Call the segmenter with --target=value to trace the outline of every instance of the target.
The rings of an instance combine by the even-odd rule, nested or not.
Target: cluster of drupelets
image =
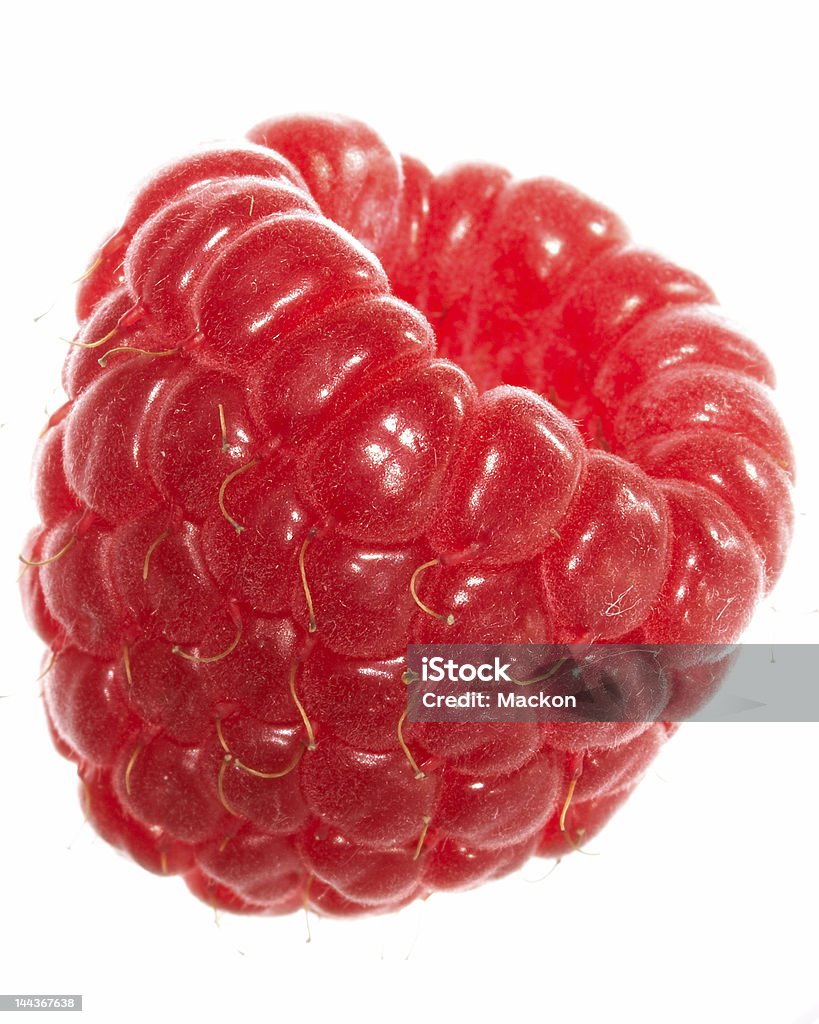
[[[629,793],[670,729],[662,724],[720,675],[712,666],[672,664],[662,703],[641,721],[583,726],[407,723],[402,653],[408,643],[731,643],[781,569],[791,530],[791,448],[768,394],[773,374],[762,352],[718,314],[710,289],[698,277],[632,245],[614,214],[557,181],[516,182],[500,168],[473,164],[435,177],[418,160],[394,157],[373,132],[354,121],[295,118],[266,123],[250,133],[252,144],[206,150],[163,169],[140,190],[121,229],[105,244],[80,286],[80,323],[63,375],[69,402],[50,419],[38,454],[37,495],[43,526],[32,533],[22,576],[28,611],[52,651],[45,673],[46,703],[58,747],[78,764],[90,817],[101,834],[154,870],[183,874],[195,893],[231,910],[283,912],[305,903],[330,913],[392,908],[433,890],[467,885],[511,871],[534,853],[558,855],[595,832]]]

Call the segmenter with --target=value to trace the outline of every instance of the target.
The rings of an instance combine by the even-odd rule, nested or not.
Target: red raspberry
[[[696,644],[735,641],[781,569],[791,530],[791,450],[768,393],[774,377],[764,354],[719,315],[712,292],[698,277],[632,244],[617,216],[568,186],[549,179],[516,182],[501,168],[471,164],[436,177],[414,158],[396,158],[368,127],[342,118],[294,117],[260,124],[242,145],[205,150],[160,170],[139,192],[121,229],[104,245],[81,286],[77,306],[80,329],[63,371],[68,401],[50,421],[37,453],[36,494],[42,524],[25,543],[24,600],[32,623],[52,651],[43,689],[49,725],[59,752],[77,764],[86,811],[99,833],[153,872],[182,875],[196,896],[237,912],[284,913],[304,905],[332,915],[392,909],[435,890],[461,888],[511,872],[533,854],[560,856],[595,833],[625,799],[673,727],[652,720],[686,714],[718,680],[721,667],[671,661],[670,686],[645,722],[412,724],[406,721],[405,654],[409,642],[574,643],[588,640]]]

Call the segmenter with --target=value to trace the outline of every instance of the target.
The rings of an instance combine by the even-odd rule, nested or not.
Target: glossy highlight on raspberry
[[[561,857],[591,839],[633,790],[680,714],[719,673],[713,666],[676,665],[654,721],[619,723],[413,723],[406,721],[406,648],[409,643],[732,643],[781,572],[792,529],[793,452],[771,398],[773,371],[765,355],[721,314],[712,290],[694,274],[633,243],[618,216],[566,184],[547,178],[517,181],[501,167],[471,163],[436,176],[416,158],[394,155],[369,127],[344,117],[292,116],[261,123],[240,143],[203,149],[156,172],[139,190],[122,225],[100,249],[78,290],[78,329],[63,367],[67,402],[50,420],[35,455],[35,494],[41,521],[23,544],[21,588],[30,621],[48,647],[43,682],[48,724],[57,749],[77,766],[84,810],[100,835],[153,873],[182,876],[195,896],[236,913],[282,914],[304,907],[335,916],[389,911],[437,891],[467,888],[512,872],[534,855]]]

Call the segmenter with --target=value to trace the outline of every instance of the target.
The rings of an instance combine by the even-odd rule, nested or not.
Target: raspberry
[[[687,715],[718,682],[727,664],[668,648],[668,684],[632,722],[412,723],[406,720],[406,647],[410,642],[730,644],[741,635],[760,596],[776,583],[791,535],[792,455],[770,396],[774,373],[762,352],[719,313],[712,291],[698,277],[633,244],[617,216],[567,185],[548,179],[515,182],[501,167],[468,164],[435,177],[419,160],[394,156],[370,128],[343,118],[292,117],[259,124],[243,144],[206,149],[159,170],[139,191],[122,226],[101,249],[78,291],[78,329],[62,377],[68,401],[50,420],[36,454],[35,491],[41,522],[24,544],[23,599],[32,623],[51,651],[43,683],[47,722],[58,751],[77,765],[85,810],[98,833],[152,872],[182,875],[195,896],[233,912],[279,914],[304,906],[332,915],[392,910],[437,890],[461,889],[509,873],[533,855],[561,856],[595,834],[628,796],[673,727],[661,720]]]

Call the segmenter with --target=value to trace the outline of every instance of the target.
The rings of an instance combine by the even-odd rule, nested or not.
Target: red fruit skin
[[[346,118],[298,116],[263,122],[241,144],[208,148],[164,167],[140,188],[122,225],[102,247],[77,291],[78,330],[62,372],[67,401],[51,418],[36,450],[34,492],[41,523],[24,541],[21,589],[27,616],[48,647],[43,682],[47,726],[58,751],[77,766],[85,812],[102,837],[154,873],[180,874],[196,897],[233,913],[354,915],[390,911],[437,891],[464,889],[513,872],[532,855],[561,857],[592,838],[630,793],[674,726],[654,720],[691,715],[713,693],[758,599],[780,573],[792,528],[790,444],[770,398],[774,372],[758,348],[720,315],[709,287],[692,273],[633,245],[617,216],[571,187],[547,178],[519,181],[492,164],[465,165],[436,176],[414,157],[395,156],[371,128]],[[640,659],[624,662],[621,687],[633,722],[432,723],[407,721],[406,646],[411,643],[579,644],[588,641],[662,644],[668,687],[642,687]],[[612,682],[611,671],[587,663],[585,681]]]
[[[76,304],[77,319],[81,322],[87,319],[101,300],[125,282],[124,264],[127,249],[136,230],[156,212],[179,198],[195,193],[211,182],[249,176],[304,187],[304,182],[298,172],[280,156],[260,147],[240,143],[236,145],[208,148],[180,159],[155,172],[138,192],[122,226],[103,244],[80,283]]]
[[[585,449],[578,430],[552,406],[529,390],[503,386],[484,393],[477,403],[469,432],[463,437],[429,537],[440,558],[465,553],[485,565],[507,564],[532,558],[548,544],[556,523],[563,518],[585,463]]]
[[[255,905],[260,909],[274,907],[281,913],[301,907],[303,886],[297,854],[289,840],[276,836],[258,835],[250,828],[234,834],[222,850],[217,844],[205,844],[197,850],[197,859],[209,887],[217,889],[221,886],[248,904]],[[197,876],[193,873],[187,879],[193,889]],[[270,864],[278,865],[277,873],[271,875]]]
[[[121,749],[138,736],[142,724],[138,716],[130,710],[127,696],[115,671],[104,662],[72,648],[62,650],[44,679],[43,690],[50,720],[65,743],[85,761],[102,766],[110,765]]]
[[[227,493],[231,515],[241,531],[222,514],[214,500],[202,526],[201,537],[202,553],[209,573],[220,588],[234,599],[266,614],[282,613],[288,605],[293,584],[298,580],[298,558],[300,549],[315,521],[315,517],[294,492],[291,481],[282,474],[281,467],[272,460],[252,468],[233,481]]]
[[[239,378],[193,367],[174,377],[156,400],[156,407],[146,434],[149,473],[153,484],[162,497],[163,503],[179,509],[190,519],[199,520],[206,518],[218,502],[219,490],[224,479],[232,472],[247,464],[260,448],[259,432],[248,411],[244,382]],[[223,436],[221,420],[225,425]]]
[[[574,691],[582,690],[591,703],[585,710],[585,720],[578,720],[577,712],[566,710],[553,716],[553,720],[540,723],[540,734],[543,740],[554,749],[578,756],[592,748],[619,749],[629,745],[635,738],[648,731],[666,710],[671,694],[667,673],[658,670],[656,653],[626,647],[614,653],[609,645],[598,645],[582,649],[586,645],[580,645],[581,650],[569,662],[577,675]],[[565,692],[572,692],[571,684],[562,683]]]
[[[435,360],[419,371],[408,373],[370,395],[363,409],[354,407],[334,422],[315,442],[300,471],[300,495],[349,536],[378,543],[404,542],[419,537],[433,519],[436,497],[465,420],[472,411],[476,398],[474,383],[455,364]]]
[[[614,423],[614,438],[629,453],[637,443],[651,437],[690,430],[702,431],[716,429],[742,436],[767,452],[789,475],[793,475],[793,453],[780,419],[765,388],[745,376],[728,370],[699,366],[682,369],[669,370],[653,378],[634,391],[620,407]]]
[[[793,531],[792,487],[788,474],[777,461],[743,435],[719,430],[704,430],[673,433],[650,439],[633,452],[635,461],[652,477],[686,481],[702,486],[717,495],[741,520],[757,547],[765,576],[765,591],[770,591],[782,570]]]
[[[196,866],[185,874],[185,881],[192,893],[216,911],[225,911],[235,914],[252,914],[289,913],[301,907],[303,898],[299,886],[291,884],[289,879],[284,880],[281,891],[273,900],[269,899],[269,889],[264,903],[243,898],[236,890],[241,887],[235,882],[231,885],[223,884],[208,875]],[[245,866],[240,863],[239,872]]]
[[[404,653],[410,638],[409,624],[416,607],[409,587],[414,570],[428,558],[428,546],[419,543],[384,548],[366,544],[337,534],[313,542],[305,556],[305,564],[309,577],[314,606],[321,609],[321,617],[317,624],[324,646],[336,654],[365,659],[371,658],[382,659]],[[310,625],[302,585],[296,581],[291,594],[291,613],[293,620],[306,631]]]
[[[770,387],[774,386],[774,373],[769,361],[756,345],[729,323],[716,306],[694,305],[669,305],[646,316],[612,348],[597,370],[592,387],[593,392],[611,414],[615,413],[620,402],[639,386],[664,371],[700,364],[720,367],[740,373]]]
[[[106,376],[87,389],[77,401],[66,421],[64,445],[64,468],[67,480],[83,506],[110,524],[147,512],[161,501],[161,495],[151,482],[147,469],[149,455],[146,444],[145,413],[149,416],[155,407],[157,397],[167,382],[163,361],[125,356],[119,365],[112,363]]]
[[[298,687],[301,700],[318,738],[326,734],[333,742],[344,741],[356,749],[373,753],[383,753],[395,750],[397,746],[396,724],[407,704],[406,685],[402,677],[406,666],[405,652],[391,659],[377,660],[344,657],[330,651],[319,643],[301,668]],[[418,727],[407,725],[407,734]]]
[[[561,798],[560,776],[550,755],[543,750],[513,772],[487,777],[483,771],[478,777],[460,772],[445,772],[442,781],[442,792],[436,815],[436,827],[457,841],[485,849],[503,848],[520,843],[537,835],[545,825]]]
[[[454,770],[471,777],[510,775],[534,758],[542,744],[541,732],[537,723],[485,722],[459,722],[453,723],[419,722],[407,728],[408,736],[434,758],[450,761]]]
[[[465,355],[474,286],[473,255],[480,246],[499,196],[512,176],[504,169],[488,165],[471,164],[455,168],[436,177],[431,183],[423,258],[422,289],[415,294],[413,301],[424,309],[435,330],[439,353],[460,363]]]
[[[307,323],[304,329],[291,331],[285,344],[274,345],[253,371],[261,385],[248,395],[253,417],[274,437],[287,438],[289,445],[317,435],[364,394],[413,367],[422,368],[435,353],[435,338],[427,321],[413,308],[386,295],[377,295],[361,300],[339,304],[320,317]]]
[[[612,748],[587,750],[581,766],[571,765],[571,775],[577,779],[573,796],[579,803],[613,794],[631,785],[650,764],[666,740],[666,727],[661,723],[652,723],[633,737]]]
[[[555,635],[552,607],[536,560],[511,567],[485,568],[468,563],[429,569],[422,577],[417,589],[424,604],[437,612],[437,618],[417,609],[410,627],[413,643],[492,644],[501,633],[505,643],[534,644],[553,643]],[[450,625],[446,618],[451,614],[455,621]]]
[[[666,307],[715,302],[715,297],[709,287],[693,273],[678,267],[652,252],[629,245],[622,248],[612,249],[590,265],[577,281],[563,311],[563,329],[576,345],[579,358],[579,372],[588,379],[601,356],[640,323],[648,314]]]
[[[217,831],[224,832],[227,813],[219,801],[213,799],[213,786],[206,766],[211,759],[211,750],[180,745],[159,734],[132,746],[123,746],[113,766],[113,784],[114,792],[125,811],[137,820],[160,828],[176,839],[188,843],[202,842]]]
[[[304,638],[288,615],[268,616],[256,615],[242,620],[241,644],[237,645],[231,656],[215,662],[193,665],[211,710],[211,735],[213,731],[213,712],[223,716],[230,713],[250,715],[263,722],[279,725],[291,725],[301,720],[292,696],[289,685],[292,664],[304,646]],[[208,650],[220,650],[218,643],[208,643]],[[228,647],[229,635],[223,648]]]
[[[370,253],[325,218],[304,213],[292,213],[261,221],[219,252],[192,297],[191,321],[203,336],[197,351],[204,359],[221,370],[238,367],[247,370],[267,352],[277,338],[328,309],[334,295],[345,298],[380,294],[387,290],[387,282],[377,261]],[[282,268],[275,276],[269,274],[270,264]],[[322,253],[322,261],[316,261],[316,252]]]
[[[47,607],[43,591],[40,568],[27,568],[24,564],[19,579],[20,591],[27,622],[48,647],[55,647],[64,641],[63,627],[54,619]],[[43,559],[46,541],[50,533],[44,526],[30,530],[24,542],[23,548],[26,553],[23,557],[34,563]]]
[[[560,828],[560,814],[553,815],[543,831],[535,852],[540,856],[561,858],[572,852],[582,848],[599,833],[616,811],[629,797],[635,787],[632,785],[613,792],[571,805],[571,809],[564,822],[564,827]]]
[[[283,213],[318,212],[315,204],[301,191],[287,185],[255,177],[241,177],[211,184],[207,189],[207,204],[202,202],[201,189],[160,208],[137,231],[129,247],[124,265],[125,283],[131,294],[140,295],[140,306],[163,323],[170,336],[184,339],[198,329],[192,314],[191,300],[199,284],[221,252],[253,225]]]
[[[192,523],[171,521],[165,508],[120,525],[112,533],[109,540],[107,564],[117,606],[125,611],[127,621],[133,625],[132,632],[145,639],[158,639],[188,645],[198,645],[212,632],[214,625],[228,621],[228,614],[223,596],[208,576],[203,557],[199,532]]]
[[[699,486],[675,480],[662,482],[660,487],[665,497],[672,526],[673,543],[669,568],[656,603],[640,625],[638,642],[678,644],[721,644],[733,642],[746,627],[763,588],[763,572],[759,552],[742,523],[726,504]]]
[[[52,525],[79,511],[81,507],[78,498],[72,493],[65,475],[63,463],[63,449],[65,430],[65,420],[60,418],[44,435],[39,443],[34,457],[33,476],[35,483],[35,500],[42,524]],[[67,413],[71,407],[66,404],[65,409]]]
[[[76,399],[89,387],[104,376],[107,368],[99,364],[105,353],[115,348],[133,348],[148,351],[162,351],[168,348],[167,342],[155,329],[151,331],[149,321],[142,319],[123,328],[121,321],[133,307],[133,296],[123,284],[101,298],[87,319],[82,322],[64,363],[62,377],[63,388],[70,399]],[[113,355],[111,366],[115,365]],[[128,358],[120,352],[120,357]]]
[[[375,132],[360,122],[338,116],[306,118],[295,116],[264,121],[249,131],[248,139],[284,156],[302,171],[307,188],[327,218],[344,228],[375,253],[393,231],[398,217],[398,199],[401,188],[401,171],[393,155]]]
[[[614,455],[590,453],[585,476],[556,536],[543,555],[543,572],[557,615],[556,628],[569,640],[613,640],[626,635],[642,621],[656,598],[668,566],[669,524],[663,495],[655,483],[640,470]]]
[[[212,705],[197,666],[173,654],[170,645],[161,639],[143,639],[129,645],[127,670],[123,659],[114,672],[120,691],[126,698],[129,706],[149,729],[161,731],[172,740],[184,746],[201,743],[211,736],[213,728]]]
[[[312,814],[328,825],[341,831],[349,838],[376,850],[388,850],[398,847],[414,850],[424,820],[437,806],[440,781],[436,774],[425,774],[423,778],[416,778],[407,768],[406,759],[400,749],[379,753],[359,751],[340,743],[330,745],[319,743],[300,767],[301,790],[306,804]],[[346,785],[338,785],[342,778]]]
[[[431,193],[436,179],[425,165],[415,158],[402,155],[399,160],[401,170],[402,184],[395,226],[391,235],[378,250],[379,257],[396,295],[414,306],[420,306],[419,296],[426,283],[423,256],[426,251],[429,215],[431,206]]]
[[[119,604],[109,566],[111,533],[102,523],[89,523],[77,513],[49,530],[41,549],[41,556],[47,562],[37,570],[47,612],[70,643],[86,653],[102,658],[114,660],[121,653],[128,631],[127,611]],[[65,573],[63,560],[71,555],[71,572]]]
[[[314,830],[306,829],[301,838],[299,851],[304,862],[314,877],[329,886],[344,899],[370,906],[376,910],[383,907],[391,909],[394,905],[416,896],[421,890],[420,881],[423,865],[407,855],[405,850],[373,850],[350,840],[336,830]]]
[[[595,264],[605,251],[627,239],[626,231],[616,215],[565,184],[549,179],[511,182],[499,195],[480,249],[469,322],[464,334],[465,363],[483,388],[502,382],[529,387],[546,394],[550,386],[572,398],[569,374],[559,372],[552,378],[552,362],[574,361],[574,342],[558,329],[560,313],[579,273]]]
[[[78,770],[80,778],[80,800],[89,821],[97,832],[110,844],[126,853],[147,870],[163,875],[180,874],[193,870],[194,860],[194,849],[186,843],[180,842],[157,827],[148,828],[132,817],[125,811],[114,793],[110,771],[87,764],[81,764]]]

